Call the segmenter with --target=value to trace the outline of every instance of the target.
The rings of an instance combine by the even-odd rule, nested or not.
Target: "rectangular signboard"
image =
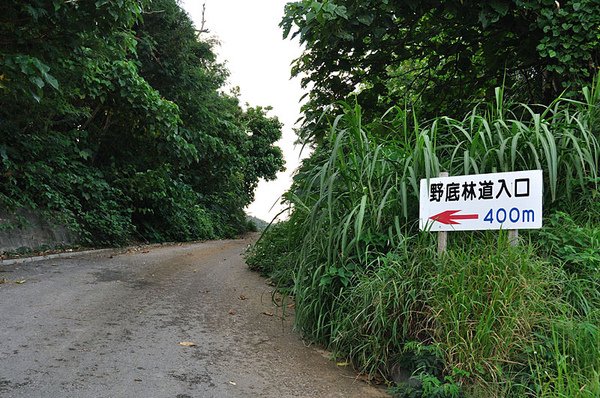
[[[542,207],[543,179],[541,170],[525,171],[461,176],[424,179],[420,181],[420,229],[434,232],[443,231],[538,229],[542,227]]]

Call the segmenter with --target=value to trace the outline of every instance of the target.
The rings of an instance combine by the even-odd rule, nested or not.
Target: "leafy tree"
[[[13,210],[22,207],[37,209],[71,226],[87,242],[97,244],[123,243],[134,237],[155,240],[187,240],[233,235],[247,228],[243,209],[252,199],[252,189],[259,178],[272,178],[282,163],[281,153],[273,148],[259,148],[255,145],[272,146],[280,133],[280,124],[270,124],[274,130],[260,142],[246,133],[255,110],[243,111],[236,96],[222,93],[228,73],[216,60],[212,42],[199,36],[191,20],[175,0],[137,0],[78,2],[55,0],[3,1],[0,10],[0,204]],[[262,156],[267,157],[273,170],[261,166]],[[266,114],[258,112],[264,123],[275,123]]]
[[[275,142],[281,138],[281,129],[282,125],[276,117],[268,117],[267,113],[271,108],[255,107],[257,108],[248,108],[243,118],[248,136],[245,152],[246,163],[245,170],[245,191],[251,201],[254,197],[254,192],[259,179],[274,180],[277,172],[284,170],[284,164],[281,149],[270,144]]]
[[[576,92],[583,82],[588,83],[600,66],[600,3],[594,0],[561,1],[547,0],[496,0],[485,2],[466,0],[435,1],[345,0],[304,0],[288,3],[282,25],[286,37],[298,36],[307,50],[296,60],[292,74],[305,76],[302,83],[313,86],[306,108],[305,134],[310,134],[323,110],[330,104],[356,92],[368,116],[386,109],[391,105],[420,102],[419,107],[426,116],[441,114],[458,116],[466,112],[474,98],[493,98],[493,89],[504,84],[512,90],[507,91],[517,100],[530,103],[549,103],[564,90]]]
[[[190,163],[180,162],[172,168],[172,174],[198,193],[200,202],[221,220],[215,224],[223,226],[234,225],[241,227],[245,224],[245,214],[241,210],[252,202],[257,182],[261,178],[274,179],[275,173],[283,167],[283,159],[280,149],[271,145],[281,137],[281,124],[275,119],[268,118],[262,108],[250,108],[246,111],[242,110],[235,95],[224,94],[221,90],[228,76],[227,70],[216,61],[216,57],[212,50],[212,41],[197,40],[204,32],[197,31],[186,13],[173,0],[156,0],[138,28],[139,44],[138,53],[141,64],[140,73],[168,99],[178,104],[182,122],[181,131],[187,141],[197,149],[198,160]],[[237,232],[228,229],[225,234]]]
[[[146,84],[135,75],[135,67],[127,58],[135,49],[135,41],[131,28],[142,12],[142,2],[129,0],[120,2],[67,2],[59,1],[3,2],[0,6],[0,74],[2,81],[0,92],[0,151],[3,155],[2,201],[8,208],[29,207],[60,215],[61,220],[80,232],[83,240],[94,240],[99,243],[123,243],[133,229],[126,204],[127,200],[118,189],[107,183],[101,171],[94,167],[98,151],[111,127],[111,121],[122,120],[159,126],[160,119],[171,120],[176,117],[174,104],[166,103]],[[134,103],[140,109],[150,106],[160,107],[164,114],[136,113],[124,118],[123,102],[131,109]],[[137,92],[138,100],[124,98]],[[145,98],[145,104],[139,103],[139,98]]]

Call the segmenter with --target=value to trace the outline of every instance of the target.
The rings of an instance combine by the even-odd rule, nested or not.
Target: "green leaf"
[[[344,6],[337,6],[335,9],[335,13],[339,16],[345,19],[348,19],[347,10],[348,9]]]
[[[487,28],[487,27],[489,24],[489,20],[487,14],[482,10],[479,14],[479,19],[478,19],[481,24],[483,28]]]
[[[38,103],[41,102],[41,96],[32,91],[30,93],[32,96]]]
[[[349,41],[353,39],[353,38],[352,34],[346,31],[337,31],[335,35],[340,38]]]
[[[509,8],[509,6],[507,2],[496,0],[491,0],[490,5],[494,10],[495,11],[502,16],[503,16],[507,15]]]
[[[368,14],[370,15],[361,15],[357,17],[357,20],[363,24],[369,26],[373,23],[374,19],[374,15],[372,14]]]
[[[44,73],[43,75],[46,82],[50,84],[54,89],[58,89],[59,88],[59,84],[57,80],[51,75],[47,73]]]
[[[43,88],[45,84],[43,80],[40,77],[36,76],[32,76],[31,78],[30,76],[30,81],[35,84],[38,88]]]

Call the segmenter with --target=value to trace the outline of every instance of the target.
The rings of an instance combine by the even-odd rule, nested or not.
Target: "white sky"
[[[230,72],[229,85],[241,87],[241,104],[248,103],[252,106],[273,106],[270,116],[277,116],[283,124],[283,138],[276,144],[282,148],[286,162],[286,172],[279,174],[276,181],[269,182],[261,181],[257,189],[255,202],[247,209],[247,213],[269,222],[280,211],[279,198],[290,186],[292,173],[299,165],[300,146],[294,147],[295,135],[292,129],[300,115],[300,107],[299,100],[303,93],[298,79],[290,80],[290,64],[301,52],[298,43],[282,39],[282,32],[278,25],[283,15],[284,6],[289,0],[182,0],[181,5],[188,12],[199,29],[202,18],[202,5],[206,3],[205,28],[210,30],[210,34],[218,38],[221,43],[220,47],[216,49],[220,60],[225,61]],[[273,203],[277,205],[271,210]]]

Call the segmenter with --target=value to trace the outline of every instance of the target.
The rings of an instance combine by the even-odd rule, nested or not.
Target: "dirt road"
[[[316,347],[307,347],[291,329],[291,317],[281,318],[282,310],[271,303],[271,287],[258,275],[247,270],[241,255],[252,239],[108,251],[18,265],[0,266],[0,299],[0,397],[7,397],[276,397],[381,397],[385,394],[355,379],[354,373],[331,362]],[[191,342],[196,346],[183,346],[181,342]]]

